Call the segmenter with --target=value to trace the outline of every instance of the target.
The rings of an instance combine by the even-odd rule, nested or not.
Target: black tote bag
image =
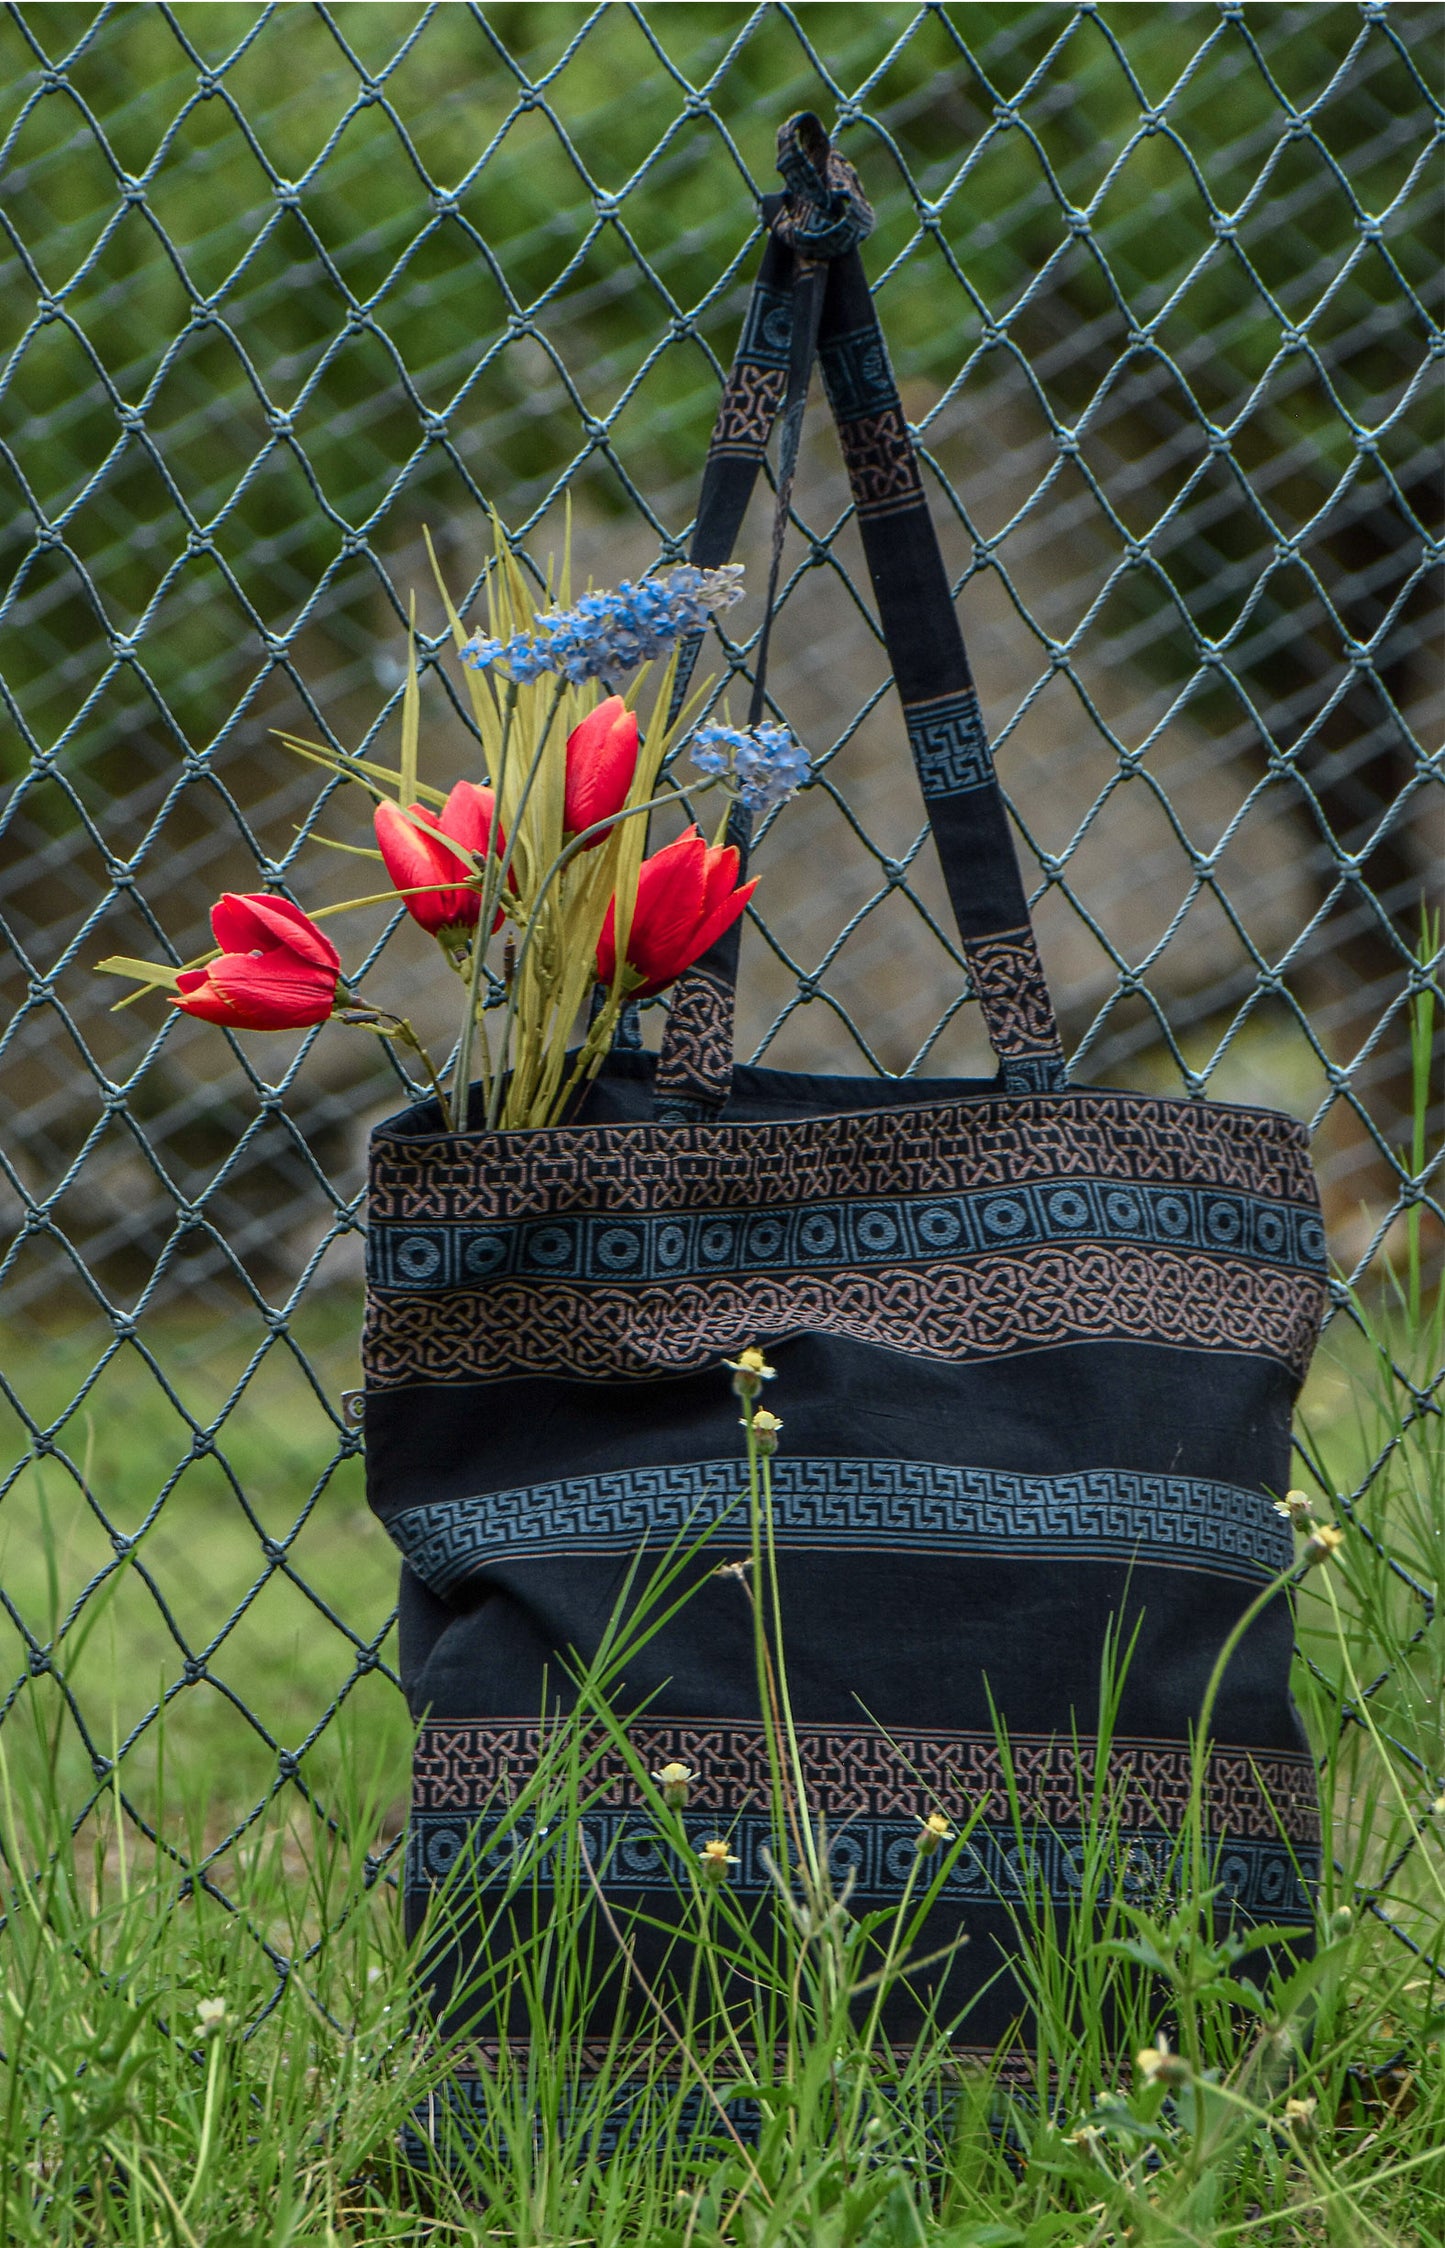
[[[979,1990],[961,2041],[987,2050],[1020,2012],[1019,1988],[996,1973],[1025,1878],[1064,1904],[1077,1892],[1080,1803],[1092,1780],[1101,1658],[1111,1629],[1137,1633],[1108,1759],[1126,1835],[1161,1863],[1189,1798],[1189,1733],[1222,1642],[1264,1580],[1291,1561],[1291,1530],[1272,1503],[1287,1488],[1291,1408],[1324,1312],[1326,1249],[1303,1126],[1270,1111],[1069,1085],[993,764],[910,438],[858,254],[867,205],[814,120],[794,120],[781,137],[789,194],[765,203],[771,231],[709,455],[692,558],[726,560],[780,411],[788,470],[815,341],[848,472],[913,759],[999,1075],[975,1082],[814,1076],[733,1065],[734,933],[677,987],[661,1055],[615,1051],[576,1121],[539,1131],[445,1133],[429,1103],[380,1126],[371,1149],[364,1419],[370,1500],[402,1551],[401,1666],[420,1732],[406,1882],[413,1921],[460,1857],[485,1867],[489,1829],[535,1757],[545,1708],[566,1700],[567,1654],[592,1652],[637,1553],[713,1524],[689,1605],[628,1667],[624,1697],[647,1768],[690,1767],[689,1836],[728,1836],[739,1900],[769,1895],[768,1769],[746,1605],[716,1566],[748,1550],[738,1407],[719,1362],[760,1344],[778,1372],[774,1509],[788,1670],[810,1797],[858,1911],[896,1900],[928,1810],[976,1823],[945,1884],[928,1941],[968,1944],[919,1980],[950,2016]],[[1292,1615],[1280,1598],[1253,1624],[1223,1682],[1204,1797],[1220,1883],[1240,1915],[1307,1929],[1320,1842],[1313,1767],[1288,1690]],[[607,1760],[588,1832],[614,1908],[669,1915],[643,1804]],[[1031,1863],[1021,1868],[992,1708],[1007,1723]],[[644,1928],[636,1958],[658,1973]]]

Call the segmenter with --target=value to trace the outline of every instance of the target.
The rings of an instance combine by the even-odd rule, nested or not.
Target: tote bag
[[[855,1912],[896,1901],[930,1809],[969,1829],[927,1931],[930,1948],[968,1940],[914,1985],[946,2017],[971,2004],[959,2042],[988,2050],[1020,2012],[1019,1987],[999,1971],[1024,1883],[1065,1905],[1077,1891],[1081,1804],[1095,1781],[1100,1663],[1110,1631],[1134,1637],[1105,1774],[1141,1863],[1164,1864],[1189,1796],[1189,1736],[1219,1647],[1263,1582],[1292,1558],[1291,1529],[1272,1504],[1287,1488],[1291,1410],[1325,1306],[1325,1243],[1303,1126],[1267,1110],[1071,1085],[924,487],[857,250],[868,216],[854,176],[805,118],[781,136],[788,195],[765,202],[770,234],[709,453],[692,559],[726,560],[780,410],[795,428],[816,342],[918,779],[999,1074],[975,1081],[805,1075],[733,1064],[735,936],[676,989],[661,1054],[615,1051],[577,1120],[544,1130],[444,1132],[430,1103],[380,1126],[371,1146],[364,1415],[370,1500],[401,1550],[401,1669],[419,1732],[406,1880],[413,1921],[462,1859],[478,1868],[577,1658],[591,1655],[636,1558],[708,1529],[687,1608],[628,1665],[622,1695],[647,1770],[690,1769],[689,1843],[728,1839],[732,1894],[762,1909],[772,1892],[768,1767],[747,1604],[717,1566],[749,1551],[738,1406],[721,1363],[758,1344],[777,1371],[774,1518],[787,1665],[809,1798]],[[1320,1841],[1313,1767],[1289,1693],[1292,1616],[1279,1598],[1248,1632],[1218,1697],[1204,1806],[1225,1901],[1242,1916],[1307,1929]],[[648,1808],[609,1749],[586,1832],[614,1918],[594,1931],[600,1959],[625,1923],[645,1974],[661,1975],[671,1897]],[[1008,1727],[1017,1802],[1008,1801],[994,1712]],[[467,1962],[465,1933],[438,1978],[438,2006]]]

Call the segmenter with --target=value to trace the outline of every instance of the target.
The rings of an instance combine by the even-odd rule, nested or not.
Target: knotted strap
[[[756,724],[764,708],[765,672],[797,442],[815,346],[841,442],[873,588],[922,790],[970,974],[1007,1093],[1056,1090],[1065,1083],[1062,1052],[1008,823],[915,453],[857,247],[872,221],[853,170],[830,148],[816,117],[792,118],[779,135],[779,165],[790,191],[763,204],[771,232],[710,447],[691,559],[706,568],[729,559],[775,418],[784,415],[769,592],[749,721]],[[735,925],[675,987],[656,1079],[658,1118],[679,1123],[717,1112],[730,1090],[740,926]],[[727,832],[745,858],[752,822],[736,805]]]

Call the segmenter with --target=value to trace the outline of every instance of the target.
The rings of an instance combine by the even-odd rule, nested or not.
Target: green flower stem
[[[177,2213],[183,2224],[203,2183],[209,2162],[214,2131],[223,2053],[223,2039],[217,2034],[212,2041],[207,2076],[200,2145],[190,2185]]]
[[[776,1649],[777,1684],[796,1799],[806,1814],[806,1789],[787,1676],[780,1591],[777,1567],[771,1475],[771,1453],[762,1453],[763,1504],[762,1513],[767,1562],[773,1645]],[[814,1883],[821,1878],[812,1819],[802,1814],[800,1839]]]
[[[1213,1915],[1206,1898],[1207,1876],[1204,1802],[1211,1748],[1211,1728],[1214,1711],[1227,1668],[1253,1623],[1296,1576],[1299,1564],[1294,1562],[1271,1578],[1247,1606],[1224,1641],[1209,1676],[1192,1745],[1188,1831],[1190,1840],[1190,1881],[1202,1911],[1208,1911],[1208,1927],[1212,1939]],[[1195,2069],[1202,2065],[1192,2008],[1180,2008],[1181,2041],[1188,2039],[1187,2058]]]
[[[758,1442],[752,1423],[754,1399],[745,1397],[743,1418],[747,1450],[752,1583],[745,1585],[752,1613],[758,1691],[769,1763],[775,1844],[781,1865],[786,1865],[787,1823],[794,1827],[796,1844],[801,1851],[801,1838],[796,1833],[798,1821],[790,1787],[785,1782],[775,1679],[761,1599],[755,1596],[755,1588],[761,1589],[764,1545],[763,1528],[764,1491]]]

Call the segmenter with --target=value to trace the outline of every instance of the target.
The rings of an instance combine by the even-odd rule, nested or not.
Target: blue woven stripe
[[[1195,1478],[1097,1468],[1050,1477],[886,1459],[798,1458],[780,1454],[773,1464],[774,1533],[782,1545],[939,1553],[1017,1554],[1032,1559],[1134,1561],[1255,1580],[1287,1567],[1293,1551],[1291,1531],[1263,1495],[1237,1486]],[[613,1471],[413,1507],[391,1518],[387,1527],[416,1574],[444,1597],[489,1562],[635,1550],[644,1540],[665,1541],[714,1529],[725,1544],[748,1537],[745,1464],[734,1459]]]
[[[988,1189],[947,1196],[874,1198],[744,1211],[632,1217],[589,1214],[510,1224],[372,1224],[368,1245],[369,1274],[374,1286],[410,1292],[441,1292],[514,1276],[615,1284],[760,1272],[950,1262],[1023,1247],[1083,1241],[1130,1242],[1208,1253],[1324,1273],[1324,1231],[1316,1213],[1279,1201],[1209,1188],[1149,1186],[1080,1180],[1007,1190]]]
[[[941,1898],[955,1902],[1013,1901],[1034,1885],[1060,1904],[1079,1898],[1085,1843],[1077,1827],[1026,1827],[1023,1848],[1011,1823],[975,1825],[942,1887]],[[532,1848],[532,1820],[516,1818],[500,1845],[490,1841],[505,1813],[470,1816],[445,1812],[413,1812],[408,1841],[407,1888],[418,1896],[450,1877],[465,1853],[467,1885],[501,1887],[510,1879],[515,1858],[522,1882],[548,1884],[553,1872],[552,1851]],[[584,1813],[576,1824],[590,1860],[614,1899],[655,1896],[675,1885],[685,1896],[695,1890],[695,1872],[644,1817],[626,1808],[599,1807]],[[1268,1836],[1223,1838],[1214,1875],[1224,1905],[1283,1921],[1309,1920],[1313,1913],[1306,1885],[1319,1877],[1319,1851]],[[917,1860],[918,1820],[859,1816],[828,1838],[830,1867],[836,1883],[852,1875],[859,1900],[893,1902]],[[741,1897],[777,1893],[766,1859],[777,1849],[774,1826],[767,1812],[745,1811],[722,1825],[737,1864],[729,1868],[729,1887]],[[1131,1836],[1124,1894],[1136,1904],[1169,1892],[1177,1843],[1160,1830]],[[684,1824],[694,1851],[720,1831],[717,1816],[686,1814]]]

